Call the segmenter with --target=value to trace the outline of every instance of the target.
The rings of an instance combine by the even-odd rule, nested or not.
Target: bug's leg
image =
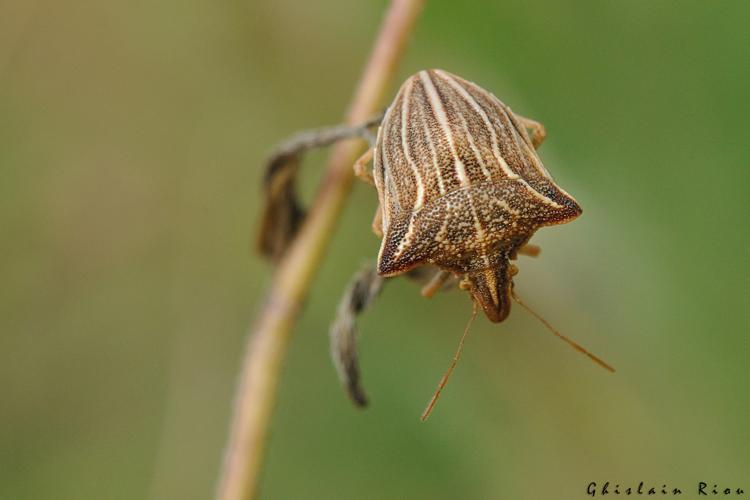
[[[518,249],[517,253],[523,255],[532,257],[536,257],[540,254],[541,248],[537,245],[531,244],[527,244]]]
[[[366,406],[367,399],[361,386],[359,365],[356,344],[356,318],[366,310],[379,293],[384,281],[377,273],[374,265],[370,265],[358,272],[350,282],[339,304],[336,317],[330,328],[330,347],[332,359],[340,380],[354,404],[360,407]]]
[[[532,143],[535,149],[538,149],[541,145],[546,137],[546,129],[541,123],[536,121],[516,114],[515,116],[521,123],[525,127],[530,130],[531,133],[530,136]]]
[[[368,162],[372,159],[373,155],[373,148],[369,148],[366,152],[361,155],[355,162],[353,166],[354,172],[357,177],[368,184],[374,186],[375,184],[372,174],[367,166]]]
[[[261,254],[275,261],[279,260],[298,230],[306,214],[297,197],[295,185],[299,167],[306,153],[311,150],[327,146],[343,139],[362,138],[372,145],[374,138],[370,128],[379,124],[382,118],[382,113],[357,126],[335,126],[298,133],[277,147],[268,158],[263,181],[264,201],[259,232],[257,240],[257,245]]]
[[[427,284],[425,284],[421,290],[421,295],[427,298],[431,298],[433,296],[445,286],[447,281],[452,277],[451,273],[441,270],[440,270],[435,273]]]
[[[421,294],[425,297],[429,298],[439,291],[450,288],[456,285],[458,280],[455,276],[432,265],[424,265],[412,269],[406,273],[406,276],[412,280],[422,285]]]

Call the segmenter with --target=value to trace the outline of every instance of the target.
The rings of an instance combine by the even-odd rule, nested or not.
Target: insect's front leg
[[[358,159],[354,163],[353,168],[355,175],[364,182],[374,187],[375,183],[371,171],[368,167],[368,163],[372,160],[374,148],[370,148]],[[381,207],[379,204],[372,219],[372,230],[375,235],[382,239],[383,235],[382,226],[382,216]]]
[[[435,272],[431,279],[425,284],[421,290],[421,295],[427,298],[433,297],[437,292],[446,287],[447,284],[453,276],[450,272],[440,270]]]
[[[330,345],[331,355],[340,380],[354,404],[360,407],[366,406],[367,399],[361,385],[360,374],[356,344],[356,320],[370,305],[380,292],[384,279],[378,275],[374,265],[370,265],[356,274],[349,284],[340,302],[335,319],[330,328]]]
[[[372,174],[367,165],[373,156],[373,148],[370,148],[357,159],[353,165],[354,172],[357,177],[364,182],[372,186],[376,186]]]
[[[530,137],[533,145],[535,149],[539,148],[545,139],[547,134],[545,127],[541,123],[531,119],[515,114],[515,116],[521,123],[525,127],[531,132]]]
[[[261,219],[261,225],[258,237],[258,247],[261,253],[275,261],[279,260],[298,230],[306,214],[297,197],[295,185],[299,167],[306,153],[312,150],[330,145],[343,139],[360,138],[367,141],[371,148],[375,138],[370,129],[379,124],[382,118],[380,114],[357,126],[340,125],[298,133],[275,148],[267,161],[263,184],[263,188],[265,196]]]
[[[424,265],[415,268],[407,272],[406,276],[417,283],[423,285],[420,291],[421,295],[427,298],[431,298],[439,291],[450,288],[456,285],[459,280],[451,273],[443,270],[431,265]]]
[[[536,257],[540,254],[541,250],[540,246],[532,244],[527,244],[519,248],[517,252],[519,254],[528,256],[532,257]]]

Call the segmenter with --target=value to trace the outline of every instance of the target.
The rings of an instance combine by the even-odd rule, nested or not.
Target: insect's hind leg
[[[525,127],[530,131],[530,138],[535,149],[539,148],[545,139],[547,134],[544,126],[540,122],[515,114],[515,116],[521,123]]]
[[[377,274],[375,266],[371,264],[366,268],[358,272],[350,282],[339,304],[336,317],[330,328],[330,348],[332,359],[340,380],[350,398],[356,406],[363,407],[367,405],[367,399],[361,385],[360,371],[356,346],[356,320],[370,305],[380,292],[384,279]]]
[[[268,158],[263,182],[264,198],[258,242],[258,247],[261,253],[275,261],[279,260],[298,230],[306,214],[297,197],[295,185],[299,167],[306,153],[314,149],[324,147],[344,139],[359,138],[366,140],[371,146],[375,139],[370,129],[380,123],[384,115],[380,114],[357,126],[340,125],[298,133],[277,147]]]

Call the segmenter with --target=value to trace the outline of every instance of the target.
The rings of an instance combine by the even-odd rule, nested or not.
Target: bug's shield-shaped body
[[[403,85],[389,108],[379,129],[374,154],[374,177],[382,209],[383,238],[378,259],[378,272],[385,276],[397,275],[421,264],[434,264],[463,278],[491,321],[501,322],[509,314],[513,267],[509,262],[539,227],[567,222],[580,215],[581,209],[575,200],[555,183],[541,162],[521,119],[493,95],[474,84],[441,70],[427,70],[412,76]]]

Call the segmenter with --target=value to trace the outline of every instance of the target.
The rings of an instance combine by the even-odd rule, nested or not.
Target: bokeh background
[[[698,480],[750,490],[749,292],[748,237],[750,3],[742,0],[485,1],[429,2],[401,69],[399,80],[422,68],[441,67],[487,87],[520,113],[544,122],[550,134],[540,154],[559,182],[581,202],[585,215],[570,225],[541,230],[533,240],[544,248],[540,259],[521,258],[516,290],[555,325],[619,368],[612,376],[559,342],[518,307],[504,324],[477,321],[457,371],[429,423],[417,419],[451,356],[471,309],[467,294],[456,292],[422,300],[414,284],[395,279],[361,323],[364,380],[373,404],[365,412],[354,410],[340,388],[328,358],[327,329],[342,289],[352,272],[377,253],[378,242],[368,229],[377,198],[369,187],[357,184],[297,327],[283,376],[262,485],[264,499],[583,499],[589,481],[680,487],[692,499]],[[246,332],[261,303],[272,272],[250,249],[259,210],[261,163],[273,144],[297,130],[340,121],[387,3],[338,0],[166,1],[156,2],[9,0],[0,8],[0,499],[206,499],[213,494]],[[302,188],[309,200],[326,155],[318,152],[306,164]]]

